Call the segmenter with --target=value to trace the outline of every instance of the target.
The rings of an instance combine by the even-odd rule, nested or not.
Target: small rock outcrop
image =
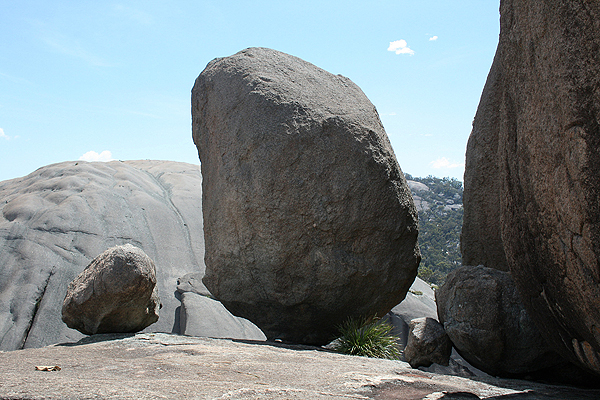
[[[481,266],[474,267],[463,266],[449,274],[444,285],[436,291],[436,297],[439,320],[459,354],[475,367],[495,376],[516,376],[549,367],[563,361],[560,357],[548,347],[520,301],[516,288],[509,273]]]
[[[208,297],[191,292],[186,292],[181,295],[182,307],[180,317],[180,333],[184,335],[204,337],[263,341],[267,338],[262,331],[255,325],[246,319],[234,316],[219,302]]]
[[[193,137],[200,156],[203,180],[203,208],[207,266],[204,284],[232,313],[253,321],[271,338],[300,343],[324,344],[330,341],[340,323],[350,316],[382,316],[402,300],[415,277],[420,258],[417,242],[417,214],[408,186],[374,107],[361,90],[348,78],[331,74],[298,58],[266,48],[250,48],[232,56],[211,61],[197,79],[192,92]]]
[[[218,301],[214,299],[212,295],[202,282],[203,273],[191,273],[178,279],[177,290],[181,303],[179,326],[179,333],[183,335],[203,337],[236,339],[264,341],[266,337],[258,327],[246,319],[234,316]]]
[[[495,253],[500,253],[498,238],[502,239],[502,250],[526,308],[548,343],[565,357],[600,374],[600,66],[600,2],[577,0],[522,1],[501,0],[499,44],[489,78],[483,93],[466,154],[465,191],[465,228],[478,221],[489,230],[473,229],[463,235],[463,259],[494,267],[502,264],[501,259],[467,258],[467,254],[488,251],[482,246],[478,251],[473,236],[491,244]]]
[[[156,322],[159,317],[160,302],[156,288],[156,268],[153,261],[139,248],[128,244],[108,249],[93,260],[76,279],[69,284],[62,308],[62,320],[71,328],[88,335],[103,333],[126,333],[137,332]]]
[[[161,297],[160,319],[150,327],[153,331],[178,333],[179,325],[178,311],[181,303],[175,295],[177,278],[189,273],[204,273],[204,239],[202,230],[201,193],[201,177],[198,165],[169,161],[138,160],[132,161],[91,162],[77,161],[65,162],[45,166],[24,177],[0,182],[0,300],[0,352],[80,340],[84,335],[66,326],[61,319],[61,310],[68,284],[76,278],[94,258],[110,247],[129,243],[143,250],[157,264],[157,289]]]
[[[408,343],[404,351],[405,360],[414,368],[423,367],[428,367],[434,363],[446,366],[448,366],[452,349],[452,344],[442,325],[436,319],[425,317],[412,320],[409,325]]]

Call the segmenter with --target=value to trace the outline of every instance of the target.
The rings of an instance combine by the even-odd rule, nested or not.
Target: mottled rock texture
[[[0,182],[0,350],[12,350],[24,347],[34,347],[80,339],[82,334],[67,327],[61,320],[61,308],[68,284],[75,279],[94,258],[110,247],[130,243],[140,248],[155,261],[157,269],[157,286],[163,306],[159,321],[151,326],[152,331],[173,332],[179,330],[178,309],[181,303],[175,296],[177,278],[189,273],[200,273],[204,272],[202,218],[199,200],[201,193],[201,178],[197,165],[165,161],[114,161],[106,163],[89,163],[81,161],[62,163],[46,166],[24,177]]]
[[[97,257],[69,284],[62,308],[62,320],[71,328],[88,335],[100,333],[126,333],[137,332],[156,322],[159,317],[160,302],[156,288],[156,268],[154,263],[140,248],[127,244],[110,248]]]
[[[439,319],[458,353],[474,366],[492,375],[499,376],[517,376],[548,367],[563,361],[558,355],[550,350],[520,301],[517,290],[509,273],[481,266],[474,267],[463,266],[449,274],[443,286],[436,291],[436,297]]]
[[[304,343],[325,343],[332,339],[337,325],[350,316],[384,314],[403,299],[415,276],[420,257],[417,242],[417,216],[410,191],[374,107],[359,88],[346,77],[334,75],[298,58],[269,49],[251,48],[229,57],[212,60],[198,78],[192,91],[193,138],[199,150],[203,179],[203,207],[206,248],[206,288],[231,311],[256,323],[269,337]]]
[[[480,105],[467,153],[467,171],[465,175],[465,226],[477,220],[491,228],[499,226],[507,262],[525,305],[547,342],[564,356],[600,374],[600,48],[600,3],[586,0],[503,0],[500,7],[501,29],[498,50]],[[497,232],[478,230],[463,235],[463,255],[488,252],[499,253]],[[501,257],[491,261],[483,257],[466,259],[492,267],[502,265]],[[491,249],[472,250],[476,244],[468,238],[480,234],[480,243],[489,242]],[[477,191],[488,192],[480,196],[480,210],[475,199]],[[497,199],[498,217],[492,210]]]
[[[421,317],[412,320],[409,325],[408,343],[404,351],[405,360],[414,368],[423,367],[428,367],[434,363],[446,366],[449,366],[450,357],[452,350],[452,344],[442,325],[436,319],[425,317]]]

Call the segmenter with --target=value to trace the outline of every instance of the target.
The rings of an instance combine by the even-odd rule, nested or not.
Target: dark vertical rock
[[[508,267],[501,236],[500,219],[500,186],[498,157],[499,113],[500,98],[496,95],[500,91],[501,79],[499,60],[495,59],[490,71],[473,124],[473,129],[467,144],[463,199],[464,215],[461,236],[462,265],[482,265],[504,271],[508,271]]]
[[[497,118],[499,126],[480,136],[499,140],[496,150],[493,145],[484,150],[490,153],[489,160],[497,159],[498,175],[488,177],[499,190],[501,233],[508,265],[527,309],[549,344],[563,355],[600,374],[600,92],[600,3],[586,0],[548,1],[502,0],[501,5],[501,34],[493,72],[499,75],[496,89],[485,97],[493,97],[498,106],[489,118]],[[485,160],[476,163],[475,151],[471,148],[466,162],[469,169],[486,169]],[[465,195],[484,188],[465,185]],[[465,207],[465,219],[470,218]]]
[[[251,48],[229,57],[212,60],[196,80],[192,93],[193,137],[199,151],[203,178],[203,207],[207,273],[203,281],[211,293],[235,314],[253,320],[270,338],[309,343],[324,343],[332,339],[337,325],[350,316],[382,316],[402,300],[415,277],[420,255],[417,244],[417,215],[408,186],[374,107],[359,88],[347,78],[329,73],[295,57],[269,49]]]

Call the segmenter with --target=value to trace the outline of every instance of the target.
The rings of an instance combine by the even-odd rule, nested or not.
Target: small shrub
[[[333,346],[335,351],[346,354],[377,358],[398,359],[401,357],[401,352],[396,341],[400,339],[390,333],[393,328],[390,324],[375,317],[376,318],[369,318],[349,319],[339,327],[340,336],[335,342]]]
[[[423,295],[423,292],[422,291],[414,290],[413,291],[412,289],[408,291],[413,294],[418,296]]]

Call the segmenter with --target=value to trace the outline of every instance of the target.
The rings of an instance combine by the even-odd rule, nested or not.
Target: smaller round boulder
[[[452,348],[452,344],[442,325],[437,320],[427,317],[412,319],[409,325],[408,341],[404,353],[406,360],[413,368],[424,367],[429,367],[432,363],[448,366]]]
[[[78,277],[69,284],[62,308],[62,319],[69,327],[88,335],[100,333],[127,333],[140,331],[158,320],[160,303],[156,290],[156,271],[154,262],[140,249],[128,244],[110,248],[93,260]]]
[[[482,266],[462,266],[448,275],[443,286],[436,291],[436,300],[439,319],[458,353],[474,366],[492,375],[509,377],[525,374],[554,365],[564,360],[548,347],[521,302],[514,281],[509,273]]]

